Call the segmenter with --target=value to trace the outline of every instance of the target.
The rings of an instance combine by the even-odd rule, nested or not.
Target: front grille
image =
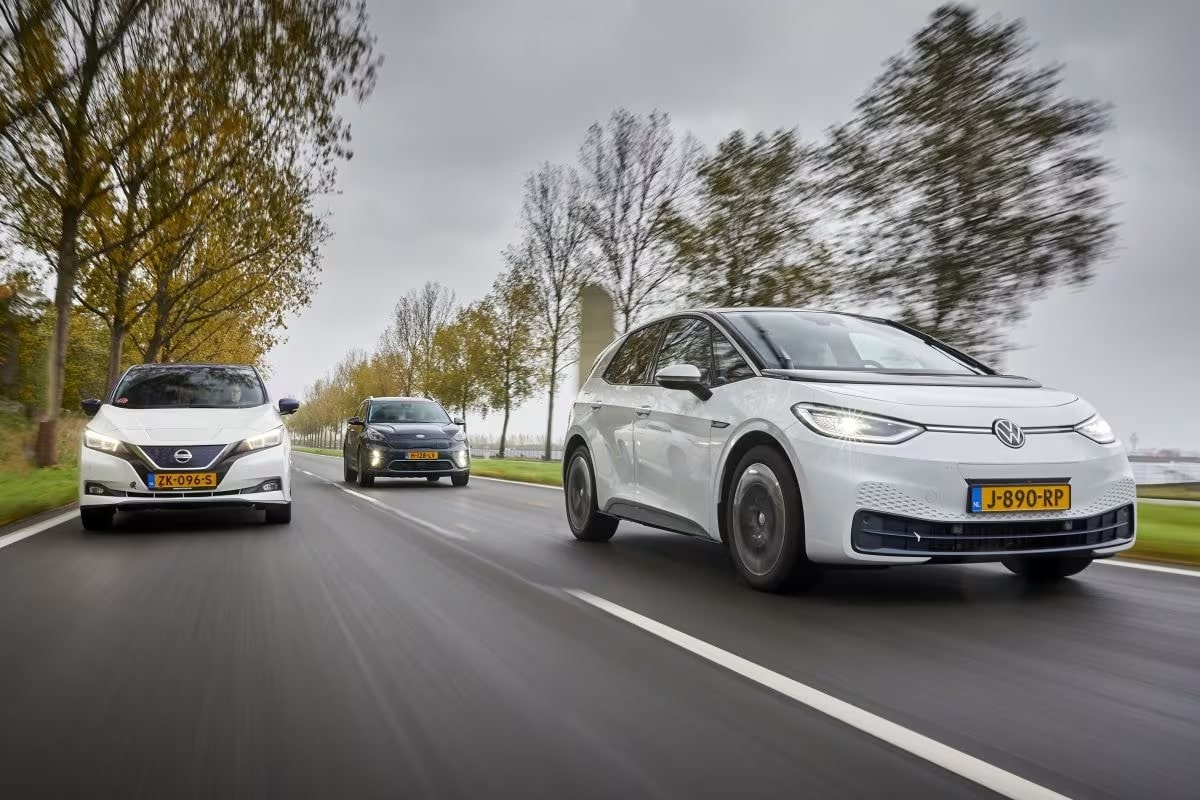
[[[388,447],[410,450],[437,450],[450,448],[451,439],[443,437],[428,437],[421,440],[410,435],[394,434],[386,437]]]
[[[438,471],[443,471],[456,468],[452,462],[445,460],[432,460],[428,461],[418,460],[395,460],[390,463],[387,469],[390,472],[405,472],[418,473]]]
[[[203,469],[212,463],[224,449],[226,445],[216,445],[184,445],[162,446],[140,446],[140,448],[153,463],[158,469],[171,470]],[[179,463],[175,458],[175,452],[186,449],[192,456],[186,463]]]
[[[871,555],[944,556],[996,554],[1023,552],[1043,552],[1111,546],[1131,539],[1134,534],[1132,506],[1124,506],[1114,510],[1085,518],[1024,521],[1002,520],[954,523],[925,521],[868,511],[858,511],[853,520],[852,541],[855,551]]]

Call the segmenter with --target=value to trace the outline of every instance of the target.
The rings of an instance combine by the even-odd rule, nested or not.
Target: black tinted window
[[[717,334],[713,337],[713,350],[715,374],[713,385],[718,386],[753,377],[754,373],[752,369],[728,340],[723,335]]]
[[[711,346],[712,338],[711,326],[703,320],[692,317],[676,318],[670,322],[657,359],[655,370],[660,370],[668,366],[679,364],[688,364],[698,367],[706,385],[712,385],[711,378],[712,352]]]
[[[644,383],[662,324],[656,323],[632,333],[626,340],[604,374],[605,381],[615,384],[639,384]]]
[[[370,404],[368,423],[416,423],[449,424],[450,418],[439,404],[427,401],[415,400],[411,401],[375,401]]]
[[[143,367],[130,371],[119,384],[114,394],[113,404],[123,408],[247,408],[263,405],[267,402],[265,392],[257,373],[251,368],[218,366],[169,367]]]

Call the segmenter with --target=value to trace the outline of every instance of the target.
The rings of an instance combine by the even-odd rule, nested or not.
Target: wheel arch
[[[778,451],[792,472],[791,479],[796,482],[802,510],[804,505],[803,490],[797,478],[797,470],[793,455],[784,444],[782,437],[771,431],[757,428],[746,431],[735,439],[726,450],[719,477],[716,512],[717,518],[717,528],[722,543],[728,543],[726,523],[726,499],[731,486],[736,468],[744,455],[756,446],[766,446]]]

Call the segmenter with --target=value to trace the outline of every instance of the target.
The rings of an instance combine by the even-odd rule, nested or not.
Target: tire
[[[357,464],[358,468],[356,474],[357,485],[361,488],[370,488],[374,486],[375,480],[375,476],[369,472],[369,468],[362,465],[362,454],[360,450],[358,455]]]
[[[349,459],[343,456],[344,468],[344,475],[343,479],[345,483],[352,484],[356,483],[358,475],[357,471],[351,468]]]
[[[278,504],[267,506],[265,513],[265,523],[269,525],[283,525],[290,524],[292,515],[292,504],[290,502],[282,504]]]
[[[469,473],[463,473],[461,474],[455,474],[451,476],[452,485],[456,487],[463,487],[468,485],[469,481]]]
[[[817,570],[805,553],[803,509],[800,494],[791,468],[785,456],[773,447],[760,445],[752,448],[742,457],[734,471],[724,503],[725,528],[731,559],[739,575],[754,590],[773,593],[803,589],[812,584],[817,576]]]
[[[104,531],[108,530],[112,527],[115,517],[115,510],[106,508],[80,508],[80,514],[81,524],[84,529],[90,531]]]
[[[440,482],[440,476],[427,476],[426,479],[431,484]]]
[[[1005,559],[1001,563],[1012,572],[1028,581],[1041,583],[1058,581],[1075,575],[1081,572],[1091,564],[1093,559],[1089,557],[1067,556],[1054,556],[1035,558],[1015,558]]]
[[[567,468],[564,490],[567,518],[572,532],[577,540],[588,542],[608,542],[616,532],[619,522],[616,518],[600,513],[597,506],[594,473],[589,453],[585,447],[580,447],[571,453]]]

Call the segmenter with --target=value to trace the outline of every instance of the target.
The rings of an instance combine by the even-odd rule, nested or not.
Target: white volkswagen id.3
[[[83,528],[100,531],[112,525],[116,511],[156,508],[175,509],[224,506],[263,508],[267,523],[286,524],[291,520],[290,441],[281,417],[299,409],[297,400],[281,399],[277,407],[269,404],[264,383],[254,367],[235,365],[191,364],[136,365],[125,372],[106,401],[84,400],[84,409],[92,418],[84,430],[80,460],[80,511]]]
[[[585,541],[608,541],[622,520],[725,542],[738,573],[756,590],[775,591],[808,583],[817,565],[876,566],[994,561],[1031,580],[1054,580],[1078,573],[1093,561],[1132,547],[1136,534],[1135,482],[1125,453],[1107,422],[1085,400],[1029,379],[1000,374],[979,361],[907,326],[872,317],[792,309],[736,309],[679,313],[641,326],[615,341],[599,358],[573,406],[564,455],[566,515],[575,537]]]

